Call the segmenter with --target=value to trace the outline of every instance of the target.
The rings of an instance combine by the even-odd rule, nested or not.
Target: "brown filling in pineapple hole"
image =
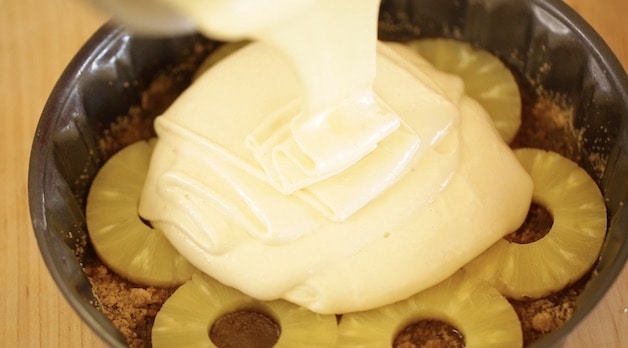
[[[281,333],[281,329],[277,322],[269,316],[256,310],[238,310],[238,311],[226,314],[218,318],[210,328],[208,333],[211,341],[219,348],[233,348],[240,347],[263,348],[270,348],[274,346],[279,339]]]
[[[532,243],[541,239],[549,232],[553,224],[553,218],[550,212],[543,206],[537,203],[532,202],[526,218],[524,222],[516,231],[509,234],[504,237],[508,242],[522,244]]]
[[[460,331],[454,327],[440,320],[435,320],[425,319],[413,323],[405,327],[395,338],[393,342],[393,348],[460,348],[465,347],[465,342],[464,337]]]
[[[269,316],[254,310],[240,310],[222,316],[215,321],[208,331],[211,341],[219,348],[245,347],[256,348],[272,348],[277,342],[281,334],[281,329],[278,323]],[[397,348],[460,348],[465,347],[464,337],[458,329],[440,320],[424,319],[407,325],[395,338],[392,347]]]

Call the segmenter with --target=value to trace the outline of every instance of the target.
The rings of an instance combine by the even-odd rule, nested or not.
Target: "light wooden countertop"
[[[100,347],[105,346],[70,308],[57,289],[41,259],[31,226],[27,198],[27,172],[30,149],[35,127],[47,97],[62,71],[79,48],[98,27],[106,21],[106,17],[90,8],[85,0],[0,0],[0,123],[0,207],[0,319],[0,347]],[[628,347],[628,267],[622,274],[605,298],[569,338],[567,347]],[[567,0],[605,39],[624,65],[628,68],[628,26],[625,21],[628,10],[628,0]]]

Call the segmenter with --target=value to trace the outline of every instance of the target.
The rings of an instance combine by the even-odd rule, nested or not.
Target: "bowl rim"
[[[47,228],[44,188],[46,180],[47,165],[44,159],[46,146],[51,140],[51,136],[62,109],[77,81],[97,55],[113,43],[129,35],[124,26],[110,21],[102,26],[88,39],[71,60],[52,89],[43,109],[34,134],[28,166],[28,194],[31,222],[42,259],[57,286],[66,300],[83,321],[105,342],[111,346],[121,346],[122,336],[111,333],[77,297],[75,289],[64,281],[61,262],[51,246],[53,242]],[[628,105],[628,77],[625,70],[616,56],[601,36],[570,6],[559,0],[531,0],[531,6],[544,10],[572,31],[576,38],[581,41],[594,58],[620,94],[620,98]],[[614,283],[628,261],[628,243],[624,242],[612,266],[603,273],[603,280],[591,295],[596,299],[584,304],[565,325],[535,342],[530,346],[552,346],[561,343],[568,335],[595,307]]]
[[[69,63],[54,86],[48,99],[45,104],[37,125],[31,149],[28,172],[28,195],[31,221],[39,249],[43,260],[55,283],[68,303],[88,327],[110,346],[115,347],[125,347],[120,343],[125,341],[121,334],[116,335],[107,330],[103,322],[94,316],[99,314],[91,309],[98,311],[92,303],[88,308],[76,295],[76,289],[68,282],[64,282],[63,262],[55,252],[56,248],[50,247],[55,243],[47,229],[46,206],[46,199],[43,188],[46,181],[47,165],[45,158],[47,145],[52,141],[52,133],[67,100],[76,86],[76,82],[96,57],[97,53],[104,50],[113,43],[128,35],[123,26],[117,25],[110,21],[101,26],[82,46]],[[52,114],[55,117],[45,117]]]

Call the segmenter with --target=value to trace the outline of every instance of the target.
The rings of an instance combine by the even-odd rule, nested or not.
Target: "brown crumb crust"
[[[97,262],[87,263],[84,269],[92,287],[92,291],[97,301],[96,305],[111,321],[127,340],[130,347],[150,347],[151,331],[155,316],[167,298],[173,293],[175,289],[135,285],[119,277],[103,265]]]
[[[556,293],[540,299],[526,299],[520,300],[508,299],[515,310],[521,322],[525,347],[545,335],[563,326],[571,317],[575,308],[576,299],[581,293],[592,275],[591,271],[587,275],[575,283]]]
[[[533,147],[556,152],[578,163],[582,158],[582,148],[581,131],[573,128],[574,108],[562,97],[538,88],[534,91],[529,91],[521,87],[522,103],[522,125],[517,134],[510,145],[513,149],[525,147]]]

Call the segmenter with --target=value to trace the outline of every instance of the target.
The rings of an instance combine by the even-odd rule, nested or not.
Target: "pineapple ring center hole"
[[[549,211],[545,207],[538,203],[532,202],[524,223],[514,232],[509,234],[504,237],[508,242],[520,244],[525,244],[532,243],[541,239],[550,231],[553,225],[553,217]]]
[[[279,324],[269,316],[258,311],[245,309],[234,312],[228,313],[216,319],[210,328],[208,333],[210,339],[218,348],[237,347],[266,348],[270,348],[274,346],[279,339],[281,332]]]
[[[408,347],[424,348],[435,347],[462,348],[465,347],[465,339],[461,332],[453,326],[445,322],[438,320],[431,320],[427,319],[414,322],[405,327],[395,338],[392,346],[395,348]]]

